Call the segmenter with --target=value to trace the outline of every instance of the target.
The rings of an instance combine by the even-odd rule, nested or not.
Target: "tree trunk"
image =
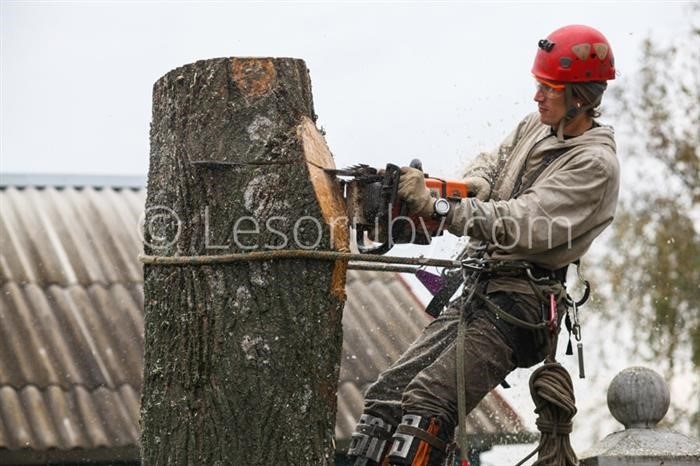
[[[344,302],[345,264],[309,259],[292,259],[210,265],[144,266],[145,320],[145,356],[142,404],[142,464],[309,465],[332,464],[337,382],[342,341],[341,315]],[[284,249],[347,250],[347,232],[341,221],[330,228],[334,218],[343,216],[338,187],[319,167],[332,167],[332,157],[316,127],[308,72],[302,60],[222,58],[196,62],[169,72],[154,84],[150,165],[144,229],[145,254],[163,256],[213,255]]]

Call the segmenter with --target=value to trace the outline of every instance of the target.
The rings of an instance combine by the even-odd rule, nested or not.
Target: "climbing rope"
[[[535,411],[538,416],[536,424],[540,433],[539,445],[526,457],[515,465],[520,466],[538,452],[538,458],[532,466],[576,466],[578,462],[576,455],[571,446],[569,436],[572,431],[572,418],[577,412],[573,390],[573,383],[567,370],[554,360],[547,360],[544,365],[533,372],[529,382],[531,395],[536,406]]]

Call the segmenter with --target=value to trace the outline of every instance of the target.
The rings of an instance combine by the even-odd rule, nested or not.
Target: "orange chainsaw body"
[[[395,220],[405,216],[400,213],[404,210],[401,202],[398,198],[393,204],[392,215],[395,222],[393,226],[393,242],[399,243],[430,244],[432,237],[442,235],[448,226],[443,217],[421,217],[414,215],[409,215],[407,220]],[[425,184],[432,196],[436,199],[440,197],[445,198],[454,203],[458,203],[462,199],[468,197],[469,193],[468,187],[464,181],[435,178],[426,175]]]
[[[439,197],[443,197],[449,200],[458,201],[464,198],[468,197],[469,192],[466,184],[464,181],[452,180],[445,180],[437,178],[426,177],[425,180],[426,187],[434,193],[438,193]]]

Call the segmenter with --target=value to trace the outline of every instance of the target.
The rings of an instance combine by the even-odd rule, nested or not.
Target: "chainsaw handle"
[[[423,168],[421,160],[417,158],[413,158],[415,159],[412,159],[409,165],[412,168],[419,169],[422,173],[423,169]],[[399,211],[400,216],[404,217],[408,215],[408,208],[406,203],[402,201],[401,200],[400,209],[400,213]]]
[[[399,214],[402,218],[408,216],[408,207],[406,203],[400,200],[400,205]],[[410,161],[409,167],[417,169],[422,171],[422,163],[420,159],[415,158]]]

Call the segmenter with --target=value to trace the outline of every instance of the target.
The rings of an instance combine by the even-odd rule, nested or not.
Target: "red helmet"
[[[538,78],[551,81],[570,82],[604,81],[615,79],[614,59],[611,47],[602,33],[591,27],[580,25],[571,25],[560,28],[553,32],[545,39],[540,40],[538,44],[539,48],[531,72]]]

